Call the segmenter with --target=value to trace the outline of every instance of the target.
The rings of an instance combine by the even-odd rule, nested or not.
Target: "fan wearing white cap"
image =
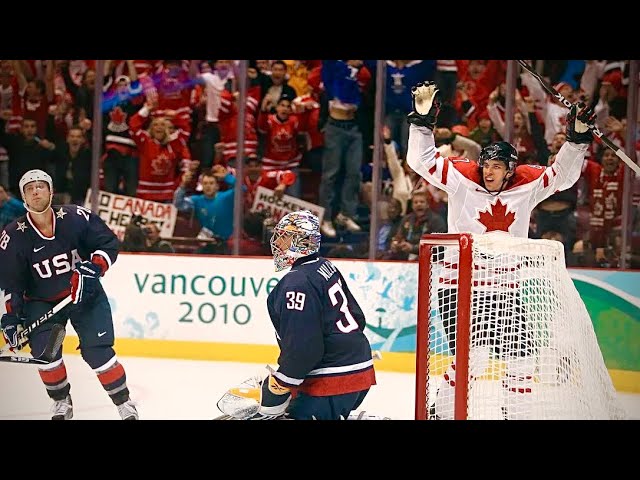
[[[52,419],[65,420],[73,418],[73,409],[66,369],[59,342],[52,340],[70,321],[80,340],[80,352],[84,360],[96,374],[100,383],[118,410],[122,419],[138,419],[138,413],[129,396],[124,368],[118,361],[114,349],[114,332],[110,304],[99,280],[117,259],[119,240],[100,217],[87,208],[75,205],[52,205],[53,185],[51,177],[43,170],[30,170],[23,175],[18,183],[27,213],[7,225],[0,235],[0,287],[5,293],[6,312],[0,320],[0,328],[11,350],[20,350],[26,343],[30,347],[32,356],[49,362],[39,366],[39,373],[48,395],[54,401]],[[35,322],[70,295],[73,307],[49,318],[31,331],[26,340],[21,335],[21,330]]]

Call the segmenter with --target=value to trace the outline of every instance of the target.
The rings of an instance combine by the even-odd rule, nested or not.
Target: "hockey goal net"
[[[502,232],[492,232],[484,235],[458,234],[434,234],[422,236],[419,253],[419,286],[416,361],[416,419],[623,419],[624,415],[602,356],[589,314],[566,269],[562,243],[554,241],[516,238]]]

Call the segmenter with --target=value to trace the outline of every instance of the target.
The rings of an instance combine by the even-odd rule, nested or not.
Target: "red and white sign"
[[[143,223],[155,223],[160,227],[160,237],[169,237],[173,236],[178,211],[174,205],[155,202],[138,198],[103,191],[99,191],[97,213],[114,232],[121,241],[124,237],[124,232],[132,217],[139,214],[147,221]],[[93,210],[91,206],[91,189],[89,189],[86,197],[84,206]]]
[[[278,221],[285,215],[294,211],[305,210],[309,210],[318,217],[320,222],[322,222],[325,210],[323,207],[285,194],[279,199],[275,197],[273,190],[261,186],[257,188],[253,203],[250,211],[255,212],[257,211],[268,210],[273,218]]]

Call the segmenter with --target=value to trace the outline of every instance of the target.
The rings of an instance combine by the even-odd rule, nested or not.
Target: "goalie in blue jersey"
[[[362,403],[370,388],[376,381],[370,343],[364,333],[365,315],[350,290],[345,279],[335,265],[319,255],[320,242],[319,219],[308,210],[289,213],[283,217],[274,228],[270,243],[277,272],[292,267],[270,293],[267,300],[267,308],[275,330],[280,351],[278,366],[265,377],[260,376],[249,379],[237,387],[229,390],[218,402],[218,409],[234,418],[258,420],[281,418],[301,420],[332,420],[345,419]]]

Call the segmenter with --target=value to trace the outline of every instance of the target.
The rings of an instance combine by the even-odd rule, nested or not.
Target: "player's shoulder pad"
[[[313,284],[310,274],[314,272],[312,272],[307,269],[299,268],[301,266],[296,266],[289,270],[285,276],[281,279],[279,283],[283,286],[288,288],[292,286],[295,286],[299,288],[304,288],[308,285]]]
[[[89,219],[93,212],[88,208],[79,205],[73,204],[66,204],[64,205],[58,205],[52,206],[56,217],[56,221],[63,221],[67,219],[72,219],[72,222],[87,223]]]
[[[25,214],[15,219],[0,230],[0,254],[4,254],[9,252],[13,252],[12,255],[31,244],[30,238],[28,232],[33,228],[29,222]]]
[[[52,205],[52,209],[56,212],[60,211],[60,209],[67,213],[75,213],[75,209],[79,206],[75,204],[65,204],[63,205]]]
[[[328,259],[323,257],[319,257],[318,261],[313,264],[314,266],[312,271],[313,275],[311,281],[323,286],[328,282],[332,281],[341,276],[340,272],[338,268],[332,261]]]
[[[451,156],[447,157],[453,167],[457,170],[464,176],[470,180],[471,180],[479,184],[480,180],[479,166],[477,162],[461,156]]]
[[[513,183],[515,185],[522,185],[534,181],[543,175],[546,169],[546,167],[538,165],[530,165],[520,165],[516,167]]]
[[[30,224],[27,219],[26,214],[15,219],[11,222],[5,225],[4,228],[0,229],[0,235],[3,231],[9,234],[16,233],[17,231],[18,234],[25,233],[27,230],[32,228]]]

